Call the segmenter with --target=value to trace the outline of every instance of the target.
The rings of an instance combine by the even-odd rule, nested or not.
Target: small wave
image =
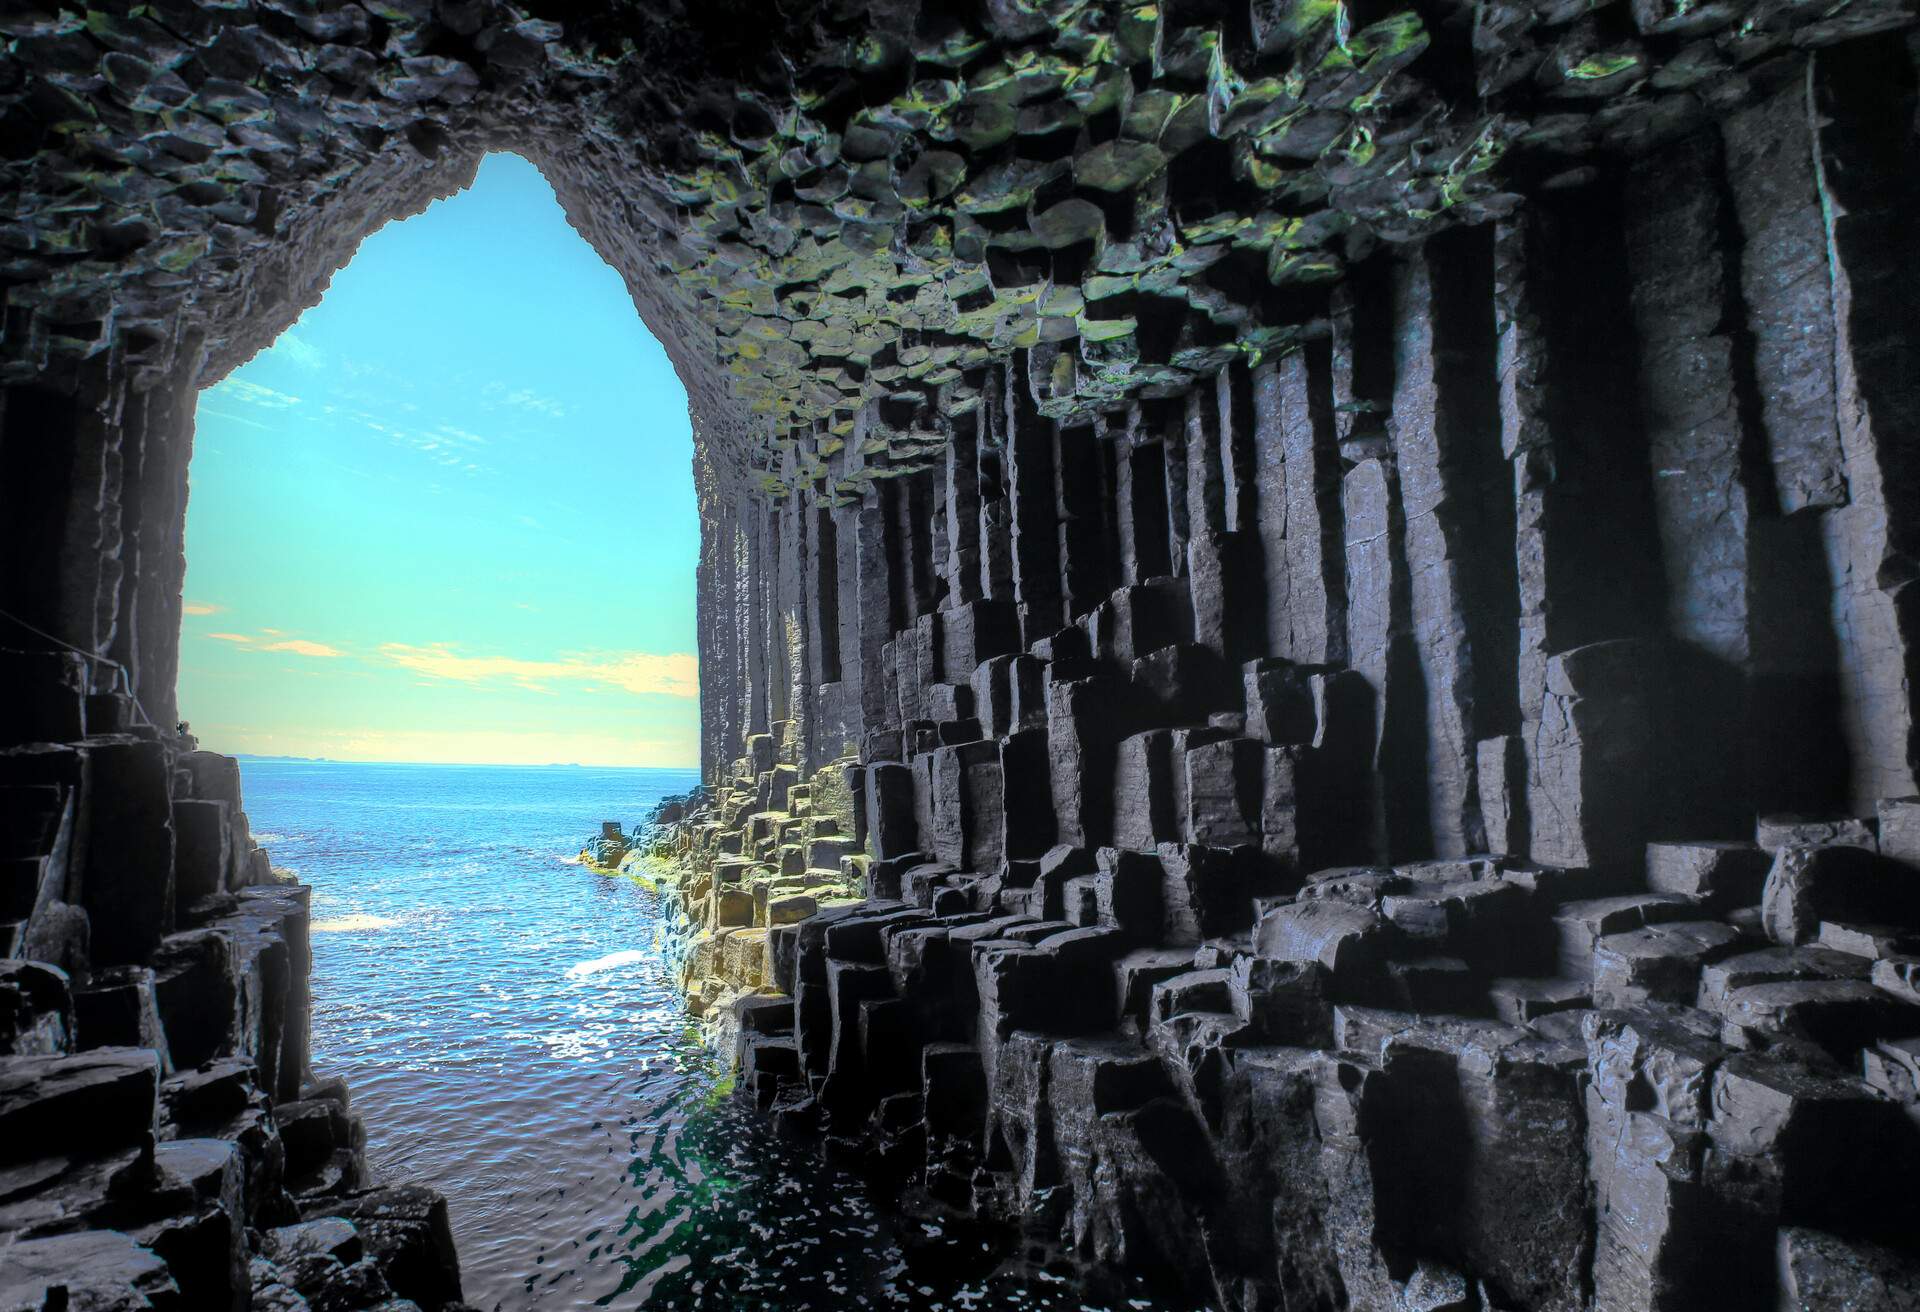
[[[571,966],[565,973],[568,979],[577,979],[646,961],[650,954],[642,950],[623,950]]]
[[[387,929],[397,925],[399,920],[363,913],[316,921],[311,926],[311,933],[372,931]]]
[[[563,864],[578,866],[583,864],[583,856],[580,854],[557,856],[555,859]]]

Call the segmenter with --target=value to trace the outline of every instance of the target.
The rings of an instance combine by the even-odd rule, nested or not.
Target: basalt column
[[[1536,191],[1483,224],[1386,242],[1354,257],[1338,284],[1292,295],[1296,340],[1271,349],[1211,348],[1193,309],[1133,298],[1140,334],[1185,343],[1193,380],[1085,414],[1058,405],[1067,356],[1044,340],[958,374],[917,410],[868,404],[817,486],[771,498],[854,528],[838,585],[874,679],[850,728],[861,845],[815,884],[816,915],[766,929],[766,992],[727,1003],[747,1091],[782,1120],[860,1142],[907,1207],[1002,1222],[1040,1253],[1088,1271],[1130,1266],[1225,1307],[1675,1308],[1818,1299],[1910,1268],[1912,1211],[1899,1180],[1920,1158],[1913,1048],[1919,876],[1901,534],[1913,511],[1902,427],[1911,316],[1880,301],[1905,232],[1869,237],[1911,187],[1911,138],[1861,121],[1867,68],[1896,112],[1915,85],[1904,49],[1881,41],[1788,61],[1732,111],[1543,173]],[[712,781],[711,817],[668,840],[698,868],[720,843],[751,887],[779,863],[734,800],[763,790],[745,757]],[[1850,1117],[1883,1135],[1884,1156],[1855,1149]],[[768,818],[762,832],[818,823],[813,810]]]

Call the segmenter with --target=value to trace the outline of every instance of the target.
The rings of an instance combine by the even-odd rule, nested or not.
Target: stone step
[[[1774,854],[1785,848],[1815,846],[1850,846],[1878,852],[1877,818],[1872,816],[1833,815],[1821,816],[1784,814],[1759,817],[1756,824],[1755,843],[1763,851]]]
[[[1593,978],[1595,947],[1604,936],[1634,930],[1665,922],[1696,917],[1698,905],[1691,899],[1671,894],[1641,893],[1572,901],[1561,904],[1552,915],[1559,974],[1575,978]]]
[[[1885,960],[1920,954],[1920,932],[1911,927],[1884,925],[1854,924],[1837,921],[1822,921],[1814,941],[1818,945],[1876,961]]]
[[[459,1304],[461,1294],[459,1266],[445,1199],[435,1191],[417,1186],[396,1185],[373,1188],[342,1198],[303,1200],[300,1213],[305,1220],[334,1216],[346,1220],[360,1233],[369,1261],[375,1263],[391,1286],[392,1295],[425,1308],[451,1308]],[[330,1306],[323,1298],[315,1306]]]
[[[1873,962],[1871,977],[1873,983],[1884,991],[1909,1004],[1920,1005],[1920,957],[1900,956]]]
[[[1528,917],[1530,902],[1525,890],[1499,877],[1437,883],[1417,882],[1405,891],[1381,897],[1380,912],[1399,932],[1402,939],[1433,955],[1458,955],[1488,973],[1508,966],[1517,936]]]
[[[1752,842],[1702,842],[1654,842],[1647,845],[1646,865],[1647,885],[1650,891],[1703,898],[1718,906],[1757,905],[1772,860],[1767,852]]]
[[[759,1076],[769,1076],[778,1081],[798,1079],[801,1072],[797,1039],[793,1035],[757,1034],[743,1034],[740,1058],[741,1079],[752,1081]]]
[[[1238,955],[1228,969],[1230,1002],[1233,1013],[1260,1041],[1298,1047],[1324,1047],[1332,1042],[1332,1008],[1328,993],[1329,975],[1317,962],[1282,962]]]
[[[1723,1019],[1723,1039],[1732,1046],[1761,1046],[1783,1039],[1806,1040],[1827,1051],[1842,1067],[1858,1069],[1860,1052],[1882,1039],[1920,1036],[1920,1006],[1912,1005],[1862,979],[1795,979],[1745,985],[1728,990],[1718,1009]]]
[[[1488,985],[1488,994],[1495,1016],[1512,1024],[1530,1024],[1544,1015],[1591,1007],[1591,980],[1560,977],[1541,978],[1496,978]]]
[[[122,966],[94,972],[85,985],[73,991],[76,1024],[75,1046],[82,1051],[106,1048],[145,1048],[155,1050],[164,1075],[173,1069],[158,1005],[153,969],[145,966]]]
[[[166,1261],[128,1235],[114,1230],[90,1230],[14,1242],[7,1250],[7,1271],[0,1283],[0,1296],[22,1296],[31,1300],[13,1306],[129,1308],[179,1306],[183,1294]],[[60,1292],[56,1297],[50,1292],[57,1286]]]
[[[86,1156],[141,1145],[156,1129],[161,1062],[158,1054],[149,1048],[108,1047],[82,1053],[0,1057],[0,1166],[53,1155]]]
[[[795,1019],[793,998],[784,996],[752,995],[739,998],[731,1006],[741,1033],[761,1035],[789,1035],[794,1031]]]
[[[1206,970],[1194,970],[1172,976],[1152,986],[1149,1005],[1149,1026],[1162,1023],[1176,1015],[1197,1012],[1233,1013],[1232,972],[1228,969],[1217,968]]]
[[[1702,967],[1737,951],[1743,943],[1740,933],[1722,921],[1672,921],[1601,937],[1591,956],[1594,1004],[1601,1007],[1626,1007],[1650,1001],[1690,1004],[1697,995]]]
[[[1388,961],[1385,968],[1385,999],[1394,1007],[1420,1014],[1470,1015],[1485,1011],[1486,990],[1482,980],[1468,963],[1459,957],[1435,954]]]
[[[1920,1036],[1881,1040],[1872,1048],[1863,1053],[1863,1077],[1869,1085],[1893,1101],[1909,1108],[1909,1115],[1920,1122]]]
[[[1723,1014],[1732,991],[1752,985],[1797,980],[1863,980],[1869,977],[1872,964],[1856,956],[1815,946],[1798,947],[1767,947],[1736,954],[1703,966],[1695,1006],[1717,1016]]]
[[[1161,983],[1192,970],[1194,966],[1194,955],[1191,949],[1171,948],[1139,948],[1122,955],[1113,964],[1118,1012],[1123,1021],[1129,1020],[1144,1032],[1152,1014],[1154,992]]]

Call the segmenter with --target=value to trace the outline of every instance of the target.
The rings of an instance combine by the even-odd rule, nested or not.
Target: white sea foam
[[[639,963],[647,959],[649,954],[642,950],[624,950],[576,964],[565,972],[566,978],[577,979]]]

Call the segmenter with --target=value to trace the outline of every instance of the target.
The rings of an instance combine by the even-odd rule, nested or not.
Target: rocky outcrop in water
[[[795,784],[796,771],[770,769],[749,789],[728,788],[713,797],[704,789],[687,798],[666,798],[649,817],[646,841],[638,842],[622,867],[657,885],[662,895],[661,917],[672,967],[693,1015],[707,1022],[712,1042],[725,1051],[736,1043],[741,1006],[776,989],[772,964],[791,942],[797,925],[824,908],[860,903],[864,895],[863,864],[851,835],[855,825],[846,777],[856,768],[850,761],[816,773],[809,784]],[[734,832],[708,817],[750,814],[753,822]]]
[[[170,917],[178,852],[219,850],[221,830],[130,715],[172,722],[192,397],[288,324],[369,229],[463,183],[486,148],[526,151],[627,285],[688,386],[695,438],[703,799],[672,832],[698,1005],[738,1020],[746,1086],[789,1126],[821,1128],[865,1157],[929,1218],[986,1218],[1072,1266],[1138,1268],[1230,1309],[1896,1307],[1911,1301],[1916,1006],[1913,908],[1920,527],[1914,12],[1907,0],[1433,4],[855,0],[830,6],[165,0],[0,14],[0,615],[0,756],[9,786],[76,788],[105,843],[43,897],[58,824],[12,870],[12,954],[88,971],[74,1025],[205,1052],[230,1013],[163,1004],[219,982],[221,953]],[[37,975],[0,1000],[0,1024],[42,1062],[65,1020]]]
[[[618,821],[604,821],[599,834],[587,842],[580,855],[585,863],[603,870],[619,869],[633,848]]]
[[[444,1200],[427,1189],[373,1186],[364,1157],[365,1130],[339,1080],[314,1081],[309,1065],[309,889],[275,872],[252,839],[240,801],[238,763],[150,732],[94,734],[0,756],[0,805],[7,815],[5,863],[19,919],[0,926],[10,954],[0,960],[0,1309],[344,1310],[456,1309],[463,1306]]]

